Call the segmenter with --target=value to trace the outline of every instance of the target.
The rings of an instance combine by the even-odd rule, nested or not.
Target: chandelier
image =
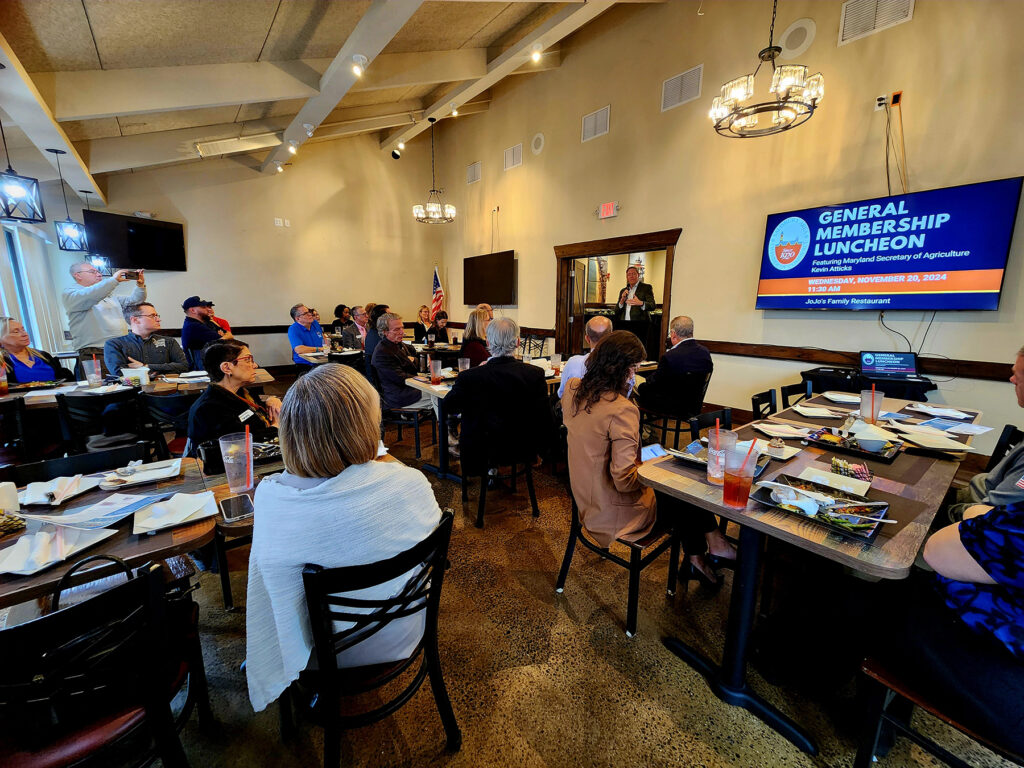
[[[431,125],[431,153],[432,187],[429,191],[426,204],[418,204],[413,206],[413,214],[417,222],[432,224],[453,222],[456,215],[456,209],[454,205],[444,203],[442,196],[445,190],[437,188],[434,169],[434,123],[437,119],[433,117],[429,118]]]
[[[730,80],[722,86],[720,96],[714,98],[709,114],[717,134],[731,138],[745,138],[771,135],[791,129],[807,121],[820,103],[824,94],[824,81],[821,72],[808,76],[805,65],[776,64],[775,60],[782,52],[782,48],[774,44],[773,38],[778,0],[774,0],[768,47],[758,52],[759,63],[753,73]],[[754,81],[762,64],[770,61],[773,73],[769,93],[774,96],[765,102],[749,103],[754,98]]]

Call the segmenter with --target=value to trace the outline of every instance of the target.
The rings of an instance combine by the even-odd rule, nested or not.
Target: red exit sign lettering
[[[599,211],[599,218],[604,219],[617,216],[618,206],[619,208],[617,201],[600,204]]]

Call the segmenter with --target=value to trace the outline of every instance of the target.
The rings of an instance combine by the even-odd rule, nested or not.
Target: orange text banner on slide
[[[839,275],[759,280],[758,296],[789,296],[910,293],[944,293],[948,292],[967,293],[999,293],[1004,270],[996,269],[987,270],[935,271],[861,275]]]

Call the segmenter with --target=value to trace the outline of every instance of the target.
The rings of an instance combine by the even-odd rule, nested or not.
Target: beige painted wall
[[[817,21],[817,39],[800,61],[827,78],[823,107],[805,126],[778,136],[737,141],[716,136],[707,117],[710,102],[722,82],[752,69],[767,37],[769,2],[704,3],[704,16],[696,16],[697,1],[613,9],[565,43],[559,70],[507,80],[494,89],[489,112],[444,122],[440,133],[445,178],[460,180],[468,163],[482,161],[481,182],[449,185],[461,218],[446,232],[445,257],[452,289],[460,293],[461,257],[485,250],[491,237],[490,209],[500,205],[500,248],[515,248],[519,259],[519,307],[509,312],[526,325],[553,327],[555,303],[554,245],[680,227],[684,229],[676,251],[671,311],[694,316],[697,337],[850,350],[905,348],[902,341],[880,327],[876,313],[753,310],[765,218],[768,213],[884,195],[884,112],[873,112],[874,96],[902,88],[911,191],[1024,174],[1024,136],[1018,122],[1024,90],[1016,31],[1024,27],[1024,3],[983,0],[917,0],[913,21],[838,48],[836,44],[841,2],[788,0],[779,7],[778,32],[803,15]],[[979,360],[1008,361],[1023,341],[1021,277],[1024,237],[1020,232],[1014,242],[999,312],[938,313],[923,353]],[[752,392],[796,381],[805,364],[718,356],[708,401],[748,408]],[[1009,384],[958,379],[944,384],[930,399],[983,406],[993,426],[1021,418]],[[702,98],[661,113],[661,82],[700,63],[705,64]],[[610,103],[610,134],[580,143],[581,116]],[[931,313],[899,312],[885,317],[918,347]],[[502,150],[524,141],[524,165],[503,172]],[[599,222],[594,209],[611,199],[621,202],[619,217]],[[530,139],[541,131],[547,143],[539,157],[530,152]]]
[[[149,274],[149,299],[156,305],[165,327],[182,327],[181,301],[195,293],[216,302],[216,311],[234,326],[290,324],[289,308],[299,300],[317,308],[329,323],[335,305],[384,301],[411,320],[420,304],[430,302],[433,265],[441,262],[441,236],[436,230],[413,221],[410,208],[430,189],[428,140],[411,142],[409,156],[397,162],[379,151],[376,139],[368,135],[342,140],[306,144],[284,173],[261,174],[252,169],[252,160],[217,159],[110,177],[108,211],[122,213],[148,209],[162,219],[185,223],[188,271]],[[291,362],[284,336],[245,337],[264,366]],[[58,291],[71,282],[66,269],[74,259],[63,254],[57,257]],[[290,220],[291,227],[274,227],[274,217]]]

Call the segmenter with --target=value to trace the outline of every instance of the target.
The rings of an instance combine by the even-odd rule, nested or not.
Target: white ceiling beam
[[[425,110],[425,116],[438,119],[450,116],[452,103],[459,107],[520,68],[529,60],[535,46],[543,50],[551,47],[613,6],[615,0],[591,0],[583,5],[574,4],[568,6],[520,39],[489,64],[487,74],[483,77],[460,85]],[[428,120],[393,132],[381,141],[381,149],[389,152],[395,148],[399,142],[407,142],[429,127]]]
[[[283,144],[270,152],[261,167],[262,172],[274,171],[277,163],[286,161],[290,156],[286,148],[292,141],[300,144],[307,140],[307,134],[302,125],[307,124],[317,127],[329,115],[358,80],[352,69],[353,56],[358,54],[367,57],[371,68],[375,59],[418,9],[423,4],[423,0],[373,0],[372,4],[360,20],[320,80],[319,93],[306,102],[284,133]]]
[[[6,39],[0,34],[0,64],[3,68],[0,72],[0,100],[6,113],[22,130],[33,144],[42,152],[49,147],[66,151],[61,169],[65,180],[75,195],[84,198],[79,190],[88,190],[106,205],[106,197],[73,145],[52,115],[45,101]],[[43,152],[52,167],[56,168],[56,156]]]
[[[283,62],[257,62],[146,68],[35,73],[32,79],[58,121],[81,120],[294,99],[307,99],[317,95],[319,81],[334,59],[318,58]],[[351,91],[364,91],[476,79],[487,72],[487,50],[481,48],[431,52],[380,55]]]

